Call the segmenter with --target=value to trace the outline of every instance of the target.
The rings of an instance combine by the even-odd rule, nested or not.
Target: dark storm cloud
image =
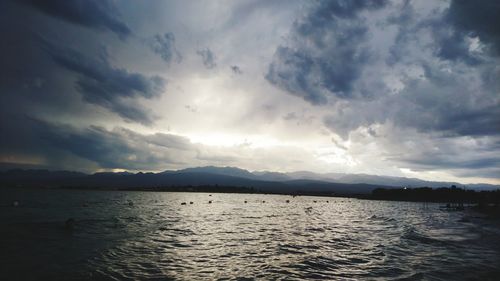
[[[456,29],[447,19],[445,15],[444,17],[434,20],[430,20],[419,25],[420,28],[426,28],[430,30],[436,44],[435,50],[434,52],[436,56],[442,59],[447,60],[460,62],[460,61],[472,66],[480,63],[482,60],[469,49],[468,34]]]
[[[494,167],[490,167],[479,170],[480,171],[476,170],[463,169],[454,171],[457,176],[462,177],[476,177],[493,178],[497,178],[498,180],[500,173],[500,168],[496,168],[493,166]]]
[[[457,161],[448,156],[437,156],[430,154],[418,158],[408,159],[401,158],[397,160],[402,161],[406,161],[416,166],[428,167],[426,168],[440,166],[445,167],[449,169],[479,169],[492,167],[500,165],[500,158],[486,158],[470,160],[462,161]]]
[[[153,147],[147,148],[152,144],[148,136],[141,135],[127,129],[119,128],[109,131],[101,127],[91,126],[82,130],[77,130],[70,127],[53,127],[45,137],[50,144],[83,158],[98,163],[99,167],[106,168],[139,169],[149,169],[170,163],[176,163],[177,161],[173,159],[167,154],[158,153]],[[167,135],[156,136],[161,139],[164,144],[168,144],[168,142],[179,142],[179,137]],[[185,145],[189,144],[188,139],[182,139]],[[162,146],[168,150],[171,147]]]
[[[161,147],[166,148],[170,148],[184,151],[188,151],[193,150],[193,144],[187,138],[180,136],[169,134],[159,133],[155,133],[157,134],[150,135],[146,138],[148,143]]]
[[[0,127],[0,131],[4,137],[0,139],[0,154],[27,153],[44,158],[49,162],[43,164],[60,168],[71,168],[71,161],[86,161],[87,165],[92,162],[96,167],[111,169],[119,168],[124,169],[160,169],[170,164],[176,164],[187,155],[195,156],[197,148],[186,138],[180,136],[160,133],[148,135],[140,134],[130,130],[118,127],[112,130],[97,126],[91,126],[79,129],[68,125],[50,123],[24,115],[18,115],[10,116],[2,113],[2,117],[9,117],[13,124]],[[72,167],[81,170],[87,167]],[[62,163],[65,159],[67,163]]]
[[[349,133],[363,126],[369,126],[374,123],[383,122],[385,117],[378,113],[379,109],[377,105],[377,107],[368,106],[363,104],[345,104],[343,108],[337,111],[336,114],[328,115],[323,118],[323,124],[333,132],[344,139],[349,139]]]
[[[490,154],[484,154],[483,147],[468,148],[472,151],[460,151],[455,146],[450,146],[446,139],[435,147],[433,151],[415,151],[411,152],[407,155],[396,157],[388,157],[406,167],[417,171],[434,170],[454,170],[457,175],[467,177],[481,177],[500,178],[500,157],[495,156],[496,150],[488,148]],[[440,150],[435,150],[437,146]]]
[[[480,136],[487,135],[500,135],[500,109],[497,104],[493,106],[487,106],[483,108],[473,109],[469,108],[464,112],[453,112],[449,114],[442,114],[440,115],[436,114],[436,119],[435,126],[430,128],[434,130],[446,132],[451,132],[455,135]]]
[[[345,156],[353,159],[359,169],[384,170],[407,168],[417,171],[442,170],[448,175],[499,178],[500,126],[498,20],[498,5],[495,1],[467,2],[463,1],[441,2],[337,0],[296,3],[262,0],[235,3],[226,7],[210,5],[210,15],[201,15],[188,3],[169,3],[152,6],[118,1],[23,1],[0,1],[0,30],[3,36],[0,51],[0,160],[58,168],[94,171],[101,169],[159,170],[170,167],[256,162],[271,169],[297,167],[303,159],[288,161],[289,150],[272,147],[260,153],[245,143],[231,147],[191,143],[187,138],[170,134],[143,134],[121,126],[150,131],[164,131],[167,123],[155,122],[161,113],[165,119],[176,120],[175,130],[206,113],[210,124],[195,124],[188,129],[189,133],[211,130],[244,135],[249,131],[231,121],[254,112],[259,118],[245,118],[245,124],[260,136],[282,139],[304,133],[296,139],[298,144],[307,138],[304,144],[314,169],[337,167],[323,162],[315,151],[324,140],[333,139],[329,144],[345,151]],[[180,94],[198,68],[217,69],[217,63],[222,71],[211,71],[210,78],[225,78],[219,96],[239,81],[242,91],[255,93],[255,99],[241,104],[241,110],[212,115],[195,102],[199,97],[197,93]],[[241,54],[246,54],[244,69],[246,77],[263,72],[269,84],[318,107],[301,104],[299,99],[284,104],[281,95],[266,99],[263,107],[258,99],[276,91],[265,91],[257,80],[246,83],[239,65],[224,64],[241,60]],[[183,49],[190,50],[196,65],[189,63],[169,71],[179,90],[167,99],[158,98],[164,92],[166,81],[150,72],[181,61]],[[137,124],[124,124],[118,118],[152,126],[145,128]],[[261,45],[262,49],[248,50],[249,42]],[[262,60],[274,52],[274,57],[262,68]],[[178,102],[184,110],[167,110]],[[221,117],[225,126],[209,128],[212,124],[220,124]],[[157,99],[161,104],[145,108]],[[190,40],[177,41],[174,34]],[[269,131],[258,127],[269,123]],[[121,18],[117,11],[123,11],[127,18]],[[290,26],[299,11],[301,16]],[[224,26],[209,26],[215,22]],[[155,9],[158,13],[144,13]]]
[[[2,43],[0,46],[0,61],[2,62],[0,66],[0,88],[4,95],[10,92],[14,92],[14,88],[19,87],[40,76],[47,73],[47,61],[45,54],[39,49],[39,41],[35,38],[33,28],[46,28],[46,23],[35,19],[25,11],[29,9],[24,5],[8,1],[2,1],[0,4],[0,32],[2,39]]]
[[[266,12],[270,15],[275,16],[277,11],[283,11],[285,7],[289,8],[295,5],[299,4],[303,4],[303,0],[271,0],[273,1],[265,0],[254,0],[250,1],[243,1],[233,2],[238,5],[233,6],[233,10],[221,29],[233,29],[243,25],[247,22],[253,21],[256,14],[260,16],[264,15]]]
[[[417,13],[409,2],[405,3],[396,15],[389,17],[388,22],[397,26],[399,30],[394,47],[392,51],[395,56],[390,59],[399,59],[406,54],[403,45],[411,41],[419,40],[417,34],[424,29],[429,31],[434,40],[434,51],[436,56],[445,60],[456,61],[460,61],[470,65],[476,65],[481,63],[481,58],[470,49],[470,39],[477,37],[485,44],[492,53],[500,54],[500,30],[496,27],[500,25],[500,4],[493,1],[479,1],[475,2],[458,0],[460,1],[452,1],[450,7],[446,9],[441,13],[436,12],[429,18],[419,18]]]
[[[290,43],[278,47],[268,71],[266,78],[270,83],[313,104],[326,104],[328,96],[335,96],[341,99],[351,99],[364,93],[354,93],[354,83],[359,78],[364,67],[369,61],[371,56],[369,47],[367,43],[368,29],[364,19],[358,14],[364,10],[373,10],[385,6],[385,1],[320,1],[309,10],[306,16],[295,22],[289,38]]]
[[[496,18],[490,15],[496,13],[498,6],[494,2],[482,1],[473,9],[471,17],[464,19],[458,16],[460,10],[462,17],[467,17],[466,8],[468,2],[453,2],[451,6],[441,11],[435,10],[424,16],[417,12],[411,2],[407,1],[396,7],[386,19],[387,24],[397,27],[396,36],[385,60],[388,66],[411,72],[420,68],[424,73],[418,77],[406,74],[400,75],[404,88],[396,95],[387,95],[380,93],[383,88],[370,90],[377,93],[375,100],[346,100],[340,107],[333,109],[337,112],[324,118],[324,124],[345,139],[351,131],[361,127],[368,127],[374,124],[392,123],[402,128],[413,128],[423,133],[438,133],[448,136],[494,136],[500,134],[500,106],[498,98],[499,82],[494,82],[499,73],[494,62],[495,58],[489,59],[470,50],[470,38],[485,32],[484,38],[494,38],[496,29],[494,23]],[[285,57],[290,65],[296,66],[297,70],[292,70],[289,66],[285,68],[288,72],[281,71],[283,88],[291,92],[301,89],[308,95],[306,99],[318,104],[325,102],[325,95],[315,93],[318,84],[321,91],[328,87],[317,82],[312,87],[307,76],[314,60],[299,52],[301,56],[281,55],[277,57]],[[486,8],[490,9],[484,19],[480,19],[475,13]],[[340,14],[352,18],[353,12],[341,11]],[[447,68],[439,64],[440,59],[450,63]],[[329,55],[323,53],[322,60],[327,62]],[[473,27],[481,31],[471,31]],[[291,54],[297,54],[294,48]],[[282,80],[273,79],[275,83]],[[430,36],[430,41],[425,37]]]
[[[455,0],[451,3],[448,13],[448,18],[458,31],[473,37],[477,36],[484,42],[491,45],[492,50],[498,55],[500,55],[500,2],[496,1],[477,1]]]
[[[44,13],[71,23],[95,29],[106,29],[115,33],[121,38],[125,38],[131,34],[131,32],[128,26],[120,20],[118,11],[113,1],[103,0],[52,0],[48,1],[26,0],[20,0],[34,7]]]
[[[216,67],[216,58],[214,53],[208,48],[203,48],[205,49],[201,49],[196,52],[202,59],[202,61],[204,65],[207,69],[212,69]]]
[[[164,79],[158,76],[148,77],[138,73],[132,73],[125,69],[113,67],[110,63],[106,53],[102,53],[99,58],[90,57],[86,56],[78,51],[67,47],[59,47],[45,40],[43,43],[44,48],[57,65],[77,74],[76,88],[86,102],[102,106],[116,113],[126,120],[139,122],[145,124],[152,124],[154,117],[145,109],[140,107],[133,99],[140,97],[147,99],[158,97],[162,92],[166,83]]]
[[[438,44],[438,48],[436,50],[436,55],[443,59],[447,60],[456,61],[461,61],[467,64],[472,65],[476,65],[480,63],[480,59],[472,54],[469,49],[469,44],[466,37],[462,34],[451,28],[448,23],[440,23],[428,26],[434,31],[432,33],[434,38]]]
[[[346,140],[350,132],[361,127],[368,127],[374,124],[381,124],[390,123],[402,128],[410,128],[415,129],[422,133],[429,134],[439,133],[444,136],[500,136],[500,107],[496,91],[492,89],[490,84],[486,84],[480,93],[476,92],[477,88],[471,85],[459,75],[455,75],[434,69],[428,73],[425,80],[418,79],[407,82],[406,88],[396,95],[390,95],[376,100],[351,102],[342,104],[334,113],[324,118],[324,124],[333,131]]]
[[[416,128],[422,132],[439,132],[445,135],[466,136],[500,135],[500,102],[497,97],[498,93],[493,82],[482,80],[479,88],[471,84],[469,80],[464,79],[461,73],[449,73],[446,69],[442,70],[429,65],[424,65],[426,80],[417,79],[408,82],[406,87],[399,97],[383,102],[392,109],[386,111],[387,116],[395,123],[403,127],[409,127]],[[498,72],[494,66],[485,66],[485,72]]]
[[[332,15],[336,16],[340,18],[351,18],[356,16],[360,11],[365,10],[372,10],[381,8],[388,3],[386,0],[337,0],[333,1],[329,0],[330,1],[323,1],[321,8],[325,9],[317,9],[317,15],[319,15],[323,18],[319,18],[320,21],[330,18]]]
[[[7,104],[15,103],[16,107],[37,116],[40,112],[53,116],[70,112],[87,116],[90,106],[82,106],[82,100],[87,103],[103,107],[117,114],[128,122],[132,121],[151,125],[156,116],[137,102],[141,99],[151,99],[159,96],[164,89],[166,82],[161,77],[132,72],[122,67],[116,67],[111,62],[110,52],[105,41],[94,32],[86,33],[75,37],[75,26],[64,21],[53,21],[44,16],[39,15],[27,5],[21,5],[7,1],[3,5],[3,9],[1,18],[3,41],[5,42],[0,53],[0,57],[3,63],[0,69],[2,97],[2,108],[8,107]],[[118,41],[119,47],[129,43]],[[68,42],[68,45],[56,43],[56,39],[61,42]],[[67,1],[77,6],[78,1]]]
[[[176,48],[175,43],[175,37],[173,33],[169,32],[162,35],[158,34],[148,41],[148,44],[152,51],[159,55],[169,65],[171,62],[175,62],[179,63],[182,59],[181,55]]]
[[[316,73],[319,75],[314,75],[314,58],[309,57],[307,54],[299,52],[287,47],[280,47],[276,51],[274,55],[273,62],[270,66],[266,78],[269,82],[278,87],[285,90],[291,94],[302,97],[305,100],[314,104],[324,104],[327,100],[325,96],[318,87],[321,82],[322,81],[315,81],[315,77],[319,80],[321,79],[321,73]]]

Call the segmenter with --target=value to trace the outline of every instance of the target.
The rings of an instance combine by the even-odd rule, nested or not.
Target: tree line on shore
[[[478,191],[453,186],[449,187],[437,188],[434,189],[429,187],[413,188],[401,188],[395,189],[379,188],[372,190],[371,199],[403,201],[426,202],[457,203],[464,203],[484,205],[494,204],[495,205],[500,205],[500,190],[488,191]]]

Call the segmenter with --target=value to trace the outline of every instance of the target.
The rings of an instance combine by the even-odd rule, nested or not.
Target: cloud
[[[175,37],[173,33],[169,32],[162,35],[156,34],[153,38],[148,41],[148,44],[152,51],[157,54],[168,64],[172,62],[179,63],[182,59],[181,55],[176,48],[175,43]]]
[[[497,55],[500,55],[500,29],[497,27],[500,26],[500,3],[496,1],[480,1],[474,2],[462,0],[453,0],[448,11],[447,18],[462,36],[466,35],[474,37],[477,36],[482,41],[491,46],[491,50]]]
[[[298,147],[291,147],[281,146],[270,148],[251,147],[248,143],[235,144],[234,146],[210,146],[192,142],[186,137],[173,134],[157,133],[143,134],[118,126],[110,130],[100,126],[89,126],[77,127],[66,124],[49,122],[23,115],[10,115],[0,112],[3,121],[5,116],[10,119],[10,124],[1,124],[0,131],[4,137],[0,139],[0,165],[5,158],[19,164],[28,164],[22,156],[26,154],[38,161],[30,161],[34,165],[63,169],[93,171],[100,169],[118,169],[156,171],[197,166],[216,165],[233,165],[253,170],[260,169],[279,169],[283,170],[298,169],[304,165],[317,165],[316,159],[309,153]]]
[[[163,92],[166,82],[163,78],[156,76],[148,77],[138,73],[132,73],[125,69],[113,67],[110,63],[107,53],[103,53],[100,59],[86,56],[78,51],[70,48],[56,46],[47,40],[43,41],[44,48],[55,63],[65,69],[77,74],[77,79],[75,83],[76,88],[86,102],[104,107],[118,114],[125,120],[139,122],[145,124],[151,124],[154,120],[154,116],[146,109],[137,104],[134,99],[139,98],[151,99],[157,97]]]
[[[412,128],[424,133],[432,134],[438,133],[444,136],[491,136],[500,135],[500,106],[494,86],[491,82],[482,80],[481,76],[477,77],[477,73],[471,73],[464,76],[461,69],[456,73],[450,73],[447,68],[442,69],[437,65],[427,65],[427,71],[421,79],[409,79],[406,83],[405,88],[393,95],[387,95],[375,100],[361,101],[342,103],[333,108],[332,112],[325,117],[324,124],[337,134],[345,139],[349,137],[349,133],[361,127],[368,127],[374,124],[392,123],[402,128]],[[485,66],[484,72],[492,72],[495,66]]]
[[[437,173],[431,180],[438,180],[437,175],[440,172],[461,177],[479,177],[499,178],[499,174],[492,176],[491,170],[500,171],[495,165],[500,161],[497,144],[500,139],[498,136],[483,136],[479,137],[461,136],[443,136],[439,133],[422,132],[413,128],[403,128],[389,122],[360,127],[350,133],[349,144],[346,148],[350,155],[354,155],[355,159],[360,162],[368,162],[373,166],[386,165],[410,170],[416,172],[425,172],[429,171]]]
[[[42,1],[30,0],[22,0],[22,1],[34,7],[40,11],[46,14],[74,24],[83,26],[94,29],[103,30],[108,30],[116,34],[123,39],[127,37],[131,34],[131,31],[127,25],[119,19],[119,13],[113,1],[103,0],[72,0],[70,1],[62,0]]]
[[[449,169],[479,169],[492,167],[500,165],[500,158],[485,158],[462,161],[457,161],[452,157],[440,155],[438,156],[431,154],[421,155],[421,156],[417,158],[408,159],[402,158],[397,160],[401,161],[411,163],[412,166],[418,166],[423,167],[427,169],[434,169],[438,167]]]
[[[423,16],[416,11],[411,2],[407,1],[401,6],[399,10],[389,17],[388,24],[398,28],[398,33],[394,45],[391,50],[391,56],[388,61],[393,63],[404,58],[408,53],[408,47],[412,44],[420,45],[422,33],[428,33],[434,41],[428,43],[428,45],[422,48],[424,50],[430,47],[433,51],[433,55],[443,60],[447,60],[466,63],[472,66],[480,63],[482,59],[480,55],[471,49],[471,42],[473,39],[469,33],[463,32],[454,25],[449,16],[449,8],[436,9],[433,13]]]
[[[467,64],[472,65],[476,65],[480,62],[480,58],[476,55],[471,52],[470,48],[470,44],[467,37],[453,29],[449,23],[445,22],[440,22],[429,25],[429,29],[432,30],[432,34],[438,46],[436,49],[436,55],[442,59],[454,61],[461,61]]]
[[[423,30],[427,30],[435,41],[428,45],[433,47],[436,56],[442,59],[446,60],[463,62],[473,66],[479,64],[485,59],[482,55],[483,51],[496,56],[500,55],[500,32],[496,26],[500,25],[500,5],[492,1],[480,1],[476,3],[470,3],[469,1],[455,0],[450,2],[449,7],[437,9],[426,17],[421,17],[410,2],[406,2],[402,7],[401,11],[395,16],[391,17],[390,22],[398,26],[399,30],[398,39],[400,43],[405,43],[402,41],[418,40],[419,34]],[[398,52],[396,48],[393,52]]]
[[[354,84],[361,74],[365,65],[371,60],[370,48],[367,42],[368,30],[365,20],[360,14],[363,10],[375,10],[381,8],[385,5],[385,1],[320,1],[310,9],[304,17],[295,22],[288,39],[288,43],[277,48],[265,78],[272,84],[315,105],[327,103],[328,97],[336,97],[340,99],[352,99],[365,93],[355,92]]]
[[[403,128],[413,128],[425,133],[438,133],[448,136],[475,136],[498,135],[500,131],[500,118],[498,94],[498,84],[493,77],[500,73],[495,58],[474,50],[471,46],[472,31],[464,32],[464,24],[457,26],[457,3],[453,2],[451,6],[422,4],[418,11],[411,2],[389,6],[380,14],[385,2],[328,1],[320,2],[307,10],[305,15],[295,22],[286,44],[277,47],[266,77],[270,83],[315,105],[325,105],[334,97],[336,102],[329,104],[330,113],[323,117],[325,126],[345,139],[349,137],[349,133],[359,128],[390,122]],[[482,32],[493,38],[493,30],[484,27]],[[472,24],[473,19],[466,19],[467,26],[482,27],[479,23]],[[396,27],[392,36],[386,29]],[[367,46],[377,47],[377,55]],[[380,35],[382,31],[389,33],[385,38]],[[495,19],[486,16],[488,24]],[[369,34],[379,34],[382,38],[373,37]],[[495,5],[481,4],[493,9]],[[369,27],[367,23],[378,23]],[[378,22],[372,19],[378,17]]]
[[[118,127],[110,131],[98,126],[91,126],[82,130],[78,130],[68,127],[51,127],[52,131],[45,136],[49,143],[83,158],[98,163],[99,167],[112,169],[116,168],[136,170],[137,169],[158,169],[169,164],[179,164],[182,159],[181,155],[185,147],[192,148],[188,139],[173,135],[164,134],[142,135],[134,132],[130,130]]]
[[[49,122],[23,115],[8,115],[13,125],[3,124],[0,128],[5,137],[0,140],[0,156],[11,155],[14,161],[21,155],[27,153],[37,159],[41,159],[40,164],[52,167],[81,170],[102,168],[109,169],[154,170],[160,170],[173,165],[178,165],[186,161],[191,161],[196,155],[197,147],[186,138],[181,136],[160,133],[152,134],[140,134],[122,127],[115,127],[111,131],[99,126],[90,126],[79,128],[65,124]]]
[[[456,72],[449,72],[447,68],[442,68],[438,65],[426,65],[427,70],[424,79],[413,79],[407,82],[407,86],[398,95],[381,100],[378,104],[378,110],[384,110],[382,106],[391,107],[384,111],[385,118],[402,127],[416,128],[420,131],[429,133],[438,132],[444,135],[454,136],[475,136],[496,135],[500,134],[500,102],[496,96],[496,91],[491,83],[482,79],[475,71],[465,74],[461,71],[467,71],[468,67],[455,66]],[[491,72],[497,67],[490,65],[484,65],[484,71]],[[375,106],[372,110],[377,110]]]
[[[493,176],[491,172],[494,170],[499,171],[500,157],[497,156],[498,150],[491,147],[491,142],[499,138],[491,137],[484,137],[473,139],[469,137],[453,137],[447,138],[440,137],[436,138],[428,135],[409,133],[413,137],[420,135],[422,140],[420,142],[412,141],[408,138],[398,139],[400,140],[391,139],[392,144],[395,149],[387,157],[396,162],[398,166],[410,168],[415,171],[429,171],[446,170],[451,172],[460,176],[473,177],[481,177],[500,178],[500,172]]]
[[[231,65],[233,66],[230,66],[231,71],[235,74],[239,75],[243,74],[243,72],[240,67],[236,65]]]
[[[314,116],[306,115],[303,113],[290,112],[288,113],[282,117],[284,121],[289,121],[293,122],[298,126],[305,124],[306,125],[311,125],[312,121],[316,118]]]
[[[480,176],[497,178],[500,130],[498,32],[495,15],[498,5],[491,0],[471,4],[463,1],[253,1],[219,5],[205,4],[201,10],[196,3],[161,2],[149,5],[124,1],[73,1],[31,2],[27,4],[11,1],[2,2],[0,22],[4,26],[0,56],[0,136],[0,159],[25,159],[24,163],[44,163],[51,167],[99,169],[130,169],[159,170],[167,168],[209,165],[231,165],[251,169],[332,171],[399,175],[403,169],[417,170],[416,177],[434,170],[461,177]],[[183,60],[183,64],[168,70],[170,92],[165,96],[166,80],[154,75]],[[158,133],[168,131],[184,133],[194,139],[222,146],[194,143],[182,136]],[[225,69],[200,76],[205,68],[217,70],[217,64]],[[120,32],[106,16],[124,25]],[[112,33],[128,40],[118,40]],[[297,146],[284,148],[285,144]]]
[[[370,26],[365,37],[377,50],[377,55],[371,57],[362,67],[362,74],[352,82],[351,93],[356,94],[360,85],[370,80],[379,80],[383,85],[370,88],[371,96],[356,95],[352,98],[344,98],[333,103],[328,103],[331,92],[323,82],[322,73],[315,68],[317,61],[328,61],[332,56],[327,53],[317,52],[316,48],[306,52],[310,46],[316,46],[313,34],[309,35],[307,48],[303,48],[293,37],[288,45],[279,47],[269,69],[268,80],[289,93],[300,96],[314,105],[327,105],[328,112],[323,117],[323,124],[334,134],[351,143],[347,151],[361,162],[384,163],[418,171],[428,171],[437,170],[463,177],[494,177],[499,158],[491,155],[498,155],[499,149],[492,144],[500,138],[500,101],[498,97],[499,86],[496,78],[500,73],[497,54],[494,50],[496,33],[489,27],[495,19],[486,15],[484,21],[472,15],[468,18],[459,18],[455,6],[463,2],[453,2],[450,7],[443,4],[433,5],[408,1],[400,5],[396,3],[376,16],[370,11],[363,12],[368,22],[373,22],[373,17],[379,17],[378,24]],[[349,11],[340,13],[348,19],[357,16]],[[384,42],[367,34],[382,34]],[[488,6],[493,10],[492,2],[483,2],[477,6]],[[339,20],[333,16],[330,21]]]
[[[214,53],[208,48],[203,48],[205,49],[201,49],[196,52],[202,59],[202,61],[204,65],[207,69],[212,69],[216,67],[216,58]]]

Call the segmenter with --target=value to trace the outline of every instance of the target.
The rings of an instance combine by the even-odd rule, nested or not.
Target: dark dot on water
[[[69,218],[69,219],[65,221],[65,228],[68,230],[72,230],[74,229],[75,221],[73,218]]]

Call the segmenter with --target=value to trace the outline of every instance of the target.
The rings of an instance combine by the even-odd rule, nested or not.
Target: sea
[[[64,190],[46,190],[2,188],[0,192],[0,280],[447,280],[500,280],[500,222],[470,211],[449,211],[441,209],[439,204],[364,200],[348,198],[247,194]]]

